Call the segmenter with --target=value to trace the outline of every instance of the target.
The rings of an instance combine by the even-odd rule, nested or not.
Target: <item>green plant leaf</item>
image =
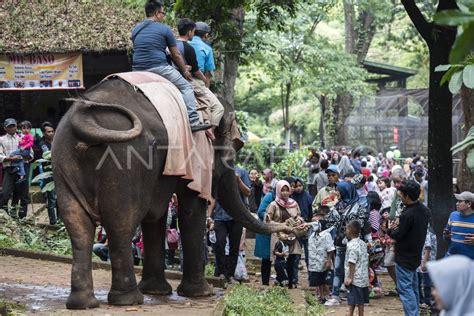
[[[458,93],[462,86],[462,71],[457,71],[459,72],[454,73],[451,78],[449,82],[449,89],[452,94],[454,94]]]
[[[464,29],[462,34],[458,35],[452,48],[449,57],[450,64],[454,64],[464,62],[471,52],[474,52],[474,23],[468,25],[463,27]]]
[[[443,76],[440,83],[440,86],[444,85],[444,83],[449,81],[454,73],[459,69],[459,67],[452,65],[450,66],[452,66]]]
[[[40,163],[50,163],[50,160],[44,159],[38,159],[34,162],[38,164],[37,165]]]
[[[51,191],[55,189],[55,186],[54,181],[50,181],[52,182],[49,182],[43,187],[41,191],[44,193]]]
[[[444,65],[440,65],[436,67],[434,71],[437,72],[442,72],[447,71],[450,67],[451,69],[452,65],[448,64]]]
[[[463,73],[463,82],[466,87],[470,89],[474,89],[474,65],[468,65],[464,68]]]
[[[474,10],[474,1],[472,0],[455,0],[459,8],[464,7],[469,9]]]
[[[474,145],[474,126],[472,127],[471,127],[465,139],[452,147],[451,150],[453,153],[453,155],[462,150],[466,148],[471,145]]]
[[[470,150],[467,156],[466,161],[467,166],[470,168],[471,172],[474,172],[474,148]]]
[[[47,179],[52,177],[53,176],[53,172],[52,171],[48,171],[40,174],[33,178],[31,182],[34,183],[39,182],[41,180]]]
[[[51,151],[47,151],[43,153],[42,158],[49,161],[51,160]]]
[[[438,24],[442,25],[457,26],[463,24],[471,23],[474,22],[474,13],[469,12],[465,12],[458,10],[446,10],[439,12],[434,15],[433,20]]]

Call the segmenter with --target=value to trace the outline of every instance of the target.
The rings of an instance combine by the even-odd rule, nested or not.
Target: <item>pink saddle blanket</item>
[[[166,161],[163,174],[170,176],[178,176],[192,181],[188,184],[189,188],[199,193],[199,197],[207,200],[211,200],[212,174],[212,170],[214,155],[214,150],[211,142],[203,131],[195,133],[191,132],[188,116],[181,92],[169,81],[155,73],[143,71],[144,72],[129,72],[113,74],[103,80],[118,77],[132,85],[141,91],[151,102],[162,119],[168,135],[168,147]]]

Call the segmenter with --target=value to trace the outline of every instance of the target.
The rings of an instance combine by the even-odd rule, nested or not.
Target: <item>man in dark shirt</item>
[[[418,279],[416,269],[420,266],[422,251],[426,236],[428,224],[430,220],[430,210],[419,201],[420,187],[414,180],[404,180],[398,188],[397,194],[406,208],[395,221],[392,222],[387,232],[390,237],[396,241],[395,248],[396,278],[397,287],[403,306],[405,315],[419,315],[419,310]]]
[[[215,276],[223,275],[227,281],[233,280],[234,275],[239,253],[239,247],[243,229],[243,225],[234,220],[222,207],[219,203],[216,203],[214,213],[213,211],[212,219],[207,220],[213,222],[216,235],[216,244],[215,253],[216,265]],[[239,168],[235,168],[236,176],[236,180],[239,187],[241,200],[246,205],[248,205],[248,196],[252,193],[250,189],[251,185],[248,173],[245,169]],[[227,260],[225,253],[227,238],[229,242],[229,254]]]
[[[54,134],[54,129],[53,125],[49,122],[42,122],[41,129],[43,136],[39,144],[42,154],[46,152],[51,151]],[[52,190],[45,193],[47,205],[49,221],[50,221],[50,225],[55,225],[57,222],[57,212],[56,214],[57,206],[57,195],[55,189]],[[52,179],[47,179],[49,180],[44,181],[41,186],[44,187],[48,183],[52,181]]]
[[[195,132],[207,129],[212,126],[200,123],[199,116],[196,110],[196,103],[193,90],[191,84],[185,79],[192,80],[192,75],[186,68],[182,57],[176,45],[176,41],[172,32],[169,27],[161,23],[164,19],[165,15],[162,4],[154,0],[148,0],[145,6],[145,10],[147,18],[136,26],[133,30],[131,37],[134,49],[132,70],[137,71],[150,71],[162,76],[174,84],[181,92],[187,110],[192,131]],[[166,48],[168,48],[174,61],[181,71],[181,73],[169,64],[166,57]]]

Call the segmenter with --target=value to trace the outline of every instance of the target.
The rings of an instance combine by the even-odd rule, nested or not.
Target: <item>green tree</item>
[[[195,19],[209,22],[213,30],[214,42],[214,48],[218,51],[216,55],[223,66],[218,79],[220,84],[218,88],[221,95],[229,104],[234,105],[234,95],[235,83],[238,73],[238,69],[241,55],[245,48],[243,44],[245,11],[254,8],[257,13],[257,27],[260,28],[278,27],[284,16],[291,15],[294,11],[297,0],[198,0],[194,1],[176,0],[173,8],[178,16],[186,16]]]
[[[343,0],[344,20],[344,45],[346,53],[354,55],[358,63],[362,64],[366,57],[377,29],[383,25],[391,21],[392,17],[387,9],[392,7],[391,0],[363,0],[357,1]],[[343,127],[345,121],[353,109],[353,99],[352,93],[344,92],[337,95],[336,100],[336,104],[332,118],[332,125]],[[346,144],[345,128],[338,128],[336,132],[335,144],[342,145]]]
[[[357,94],[366,88],[364,81],[365,77],[365,72],[351,55],[345,53],[340,46],[315,33],[317,27],[327,16],[335,1],[312,1],[299,4],[294,18],[290,18],[277,30],[256,32],[255,36],[266,39],[261,44],[261,48],[254,56],[254,65],[266,73],[279,88],[280,103],[279,101],[280,115],[285,133],[285,144],[289,144],[291,136],[291,131],[297,121],[291,119],[291,108],[293,104],[300,106],[305,103],[310,103],[315,112],[319,104],[327,105],[328,101],[333,101],[337,93],[351,91]],[[300,117],[300,123],[305,123],[304,117]],[[317,119],[323,121],[318,114]]]

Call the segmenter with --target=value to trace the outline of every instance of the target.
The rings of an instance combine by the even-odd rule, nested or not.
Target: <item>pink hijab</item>
[[[290,198],[286,199],[286,200],[282,198],[281,193],[283,187],[286,186],[290,189],[291,189],[290,185],[287,181],[283,180],[281,180],[277,182],[276,187],[276,196],[275,200],[281,207],[288,208],[293,208],[297,206],[297,202],[294,200]]]

